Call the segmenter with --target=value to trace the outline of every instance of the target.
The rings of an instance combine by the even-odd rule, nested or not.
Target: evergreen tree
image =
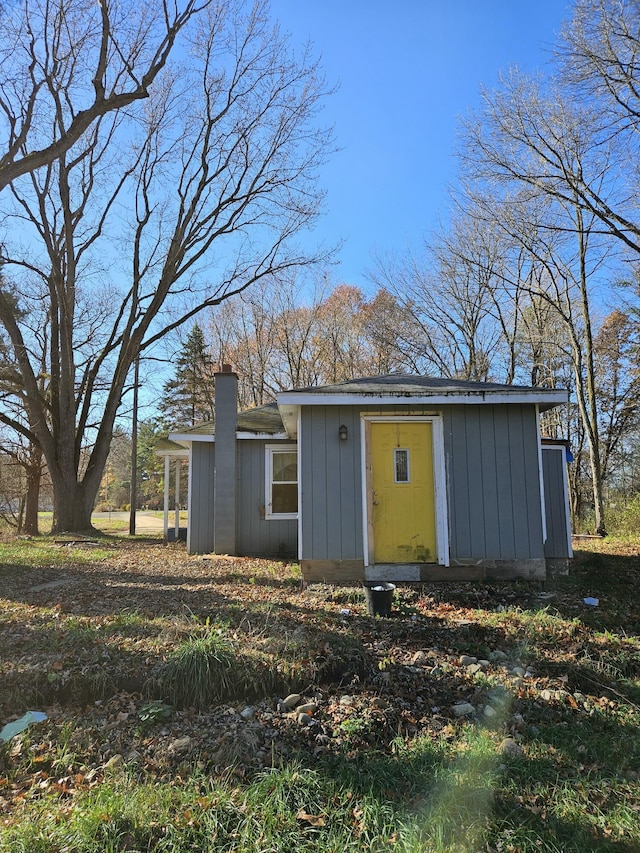
[[[164,485],[164,459],[156,453],[157,443],[166,433],[162,424],[154,418],[139,422],[137,448],[138,488],[138,500],[139,506],[152,509],[161,509],[163,505]]]
[[[177,357],[175,376],[163,385],[163,398],[160,407],[165,425],[168,429],[179,429],[213,419],[214,379],[214,363],[207,347],[202,329],[196,323],[187,336],[182,349]]]

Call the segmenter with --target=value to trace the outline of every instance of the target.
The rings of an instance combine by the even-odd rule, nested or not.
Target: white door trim
[[[437,564],[449,567],[449,550],[446,473],[444,446],[444,432],[442,415],[416,416],[382,416],[361,415],[361,447],[363,542],[363,550],[365,567],[374,565],[371,486],[370,424],[376,422],[380,423],[411,422],[423,422],[432,424],[432,442],[434,485],[434,500],[436,535],[436,550]]]

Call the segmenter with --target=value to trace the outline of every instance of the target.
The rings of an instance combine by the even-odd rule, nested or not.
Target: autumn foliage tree
[[[330,289],[325,282],[306,295],[296,280],[283,278],[263,288],[255,288],[226,302],[211,313],[205,332],[211,350],[218,353],[221,360],[231,363],[239,377],[240,404],[244,407],[261,405],[273,399],[278,391],[338,382],[362,376],[378,375],[407,369],[407,363],[395,346],[397,327],[402,325],[401,313],[395,298],[382,290],[369,299],[359,287],[343,284]]]

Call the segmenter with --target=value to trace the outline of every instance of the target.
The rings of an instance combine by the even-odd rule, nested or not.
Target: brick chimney
[[[214,409],[215,433],[214,513],[214,551],[218,554],[236,555],[236,486],[237,480],[236,455],[237,401],[238,377],[229,364],[222,364],[220,371],[216,373],[214,378],[215,386]]]

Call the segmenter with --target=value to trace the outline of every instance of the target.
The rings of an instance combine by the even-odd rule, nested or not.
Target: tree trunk
[[[75,474],[66,478],[61,475],[52,474],[52,482],[54,501],[54,509],[52,529],[51,533],[74,532],[95,532],[91,522],[91,517],[95,501],[97,490],[87,488],[86,483],[77,481]]]
[[[42,450],[33,444],[30,453],[29,463],[26,467],[26,478],[27,486],[24,519],[22,527],[24,533],[30,535],[38,535],[39,531],[38,522],[38,516],[40,488],[42,473]]]

